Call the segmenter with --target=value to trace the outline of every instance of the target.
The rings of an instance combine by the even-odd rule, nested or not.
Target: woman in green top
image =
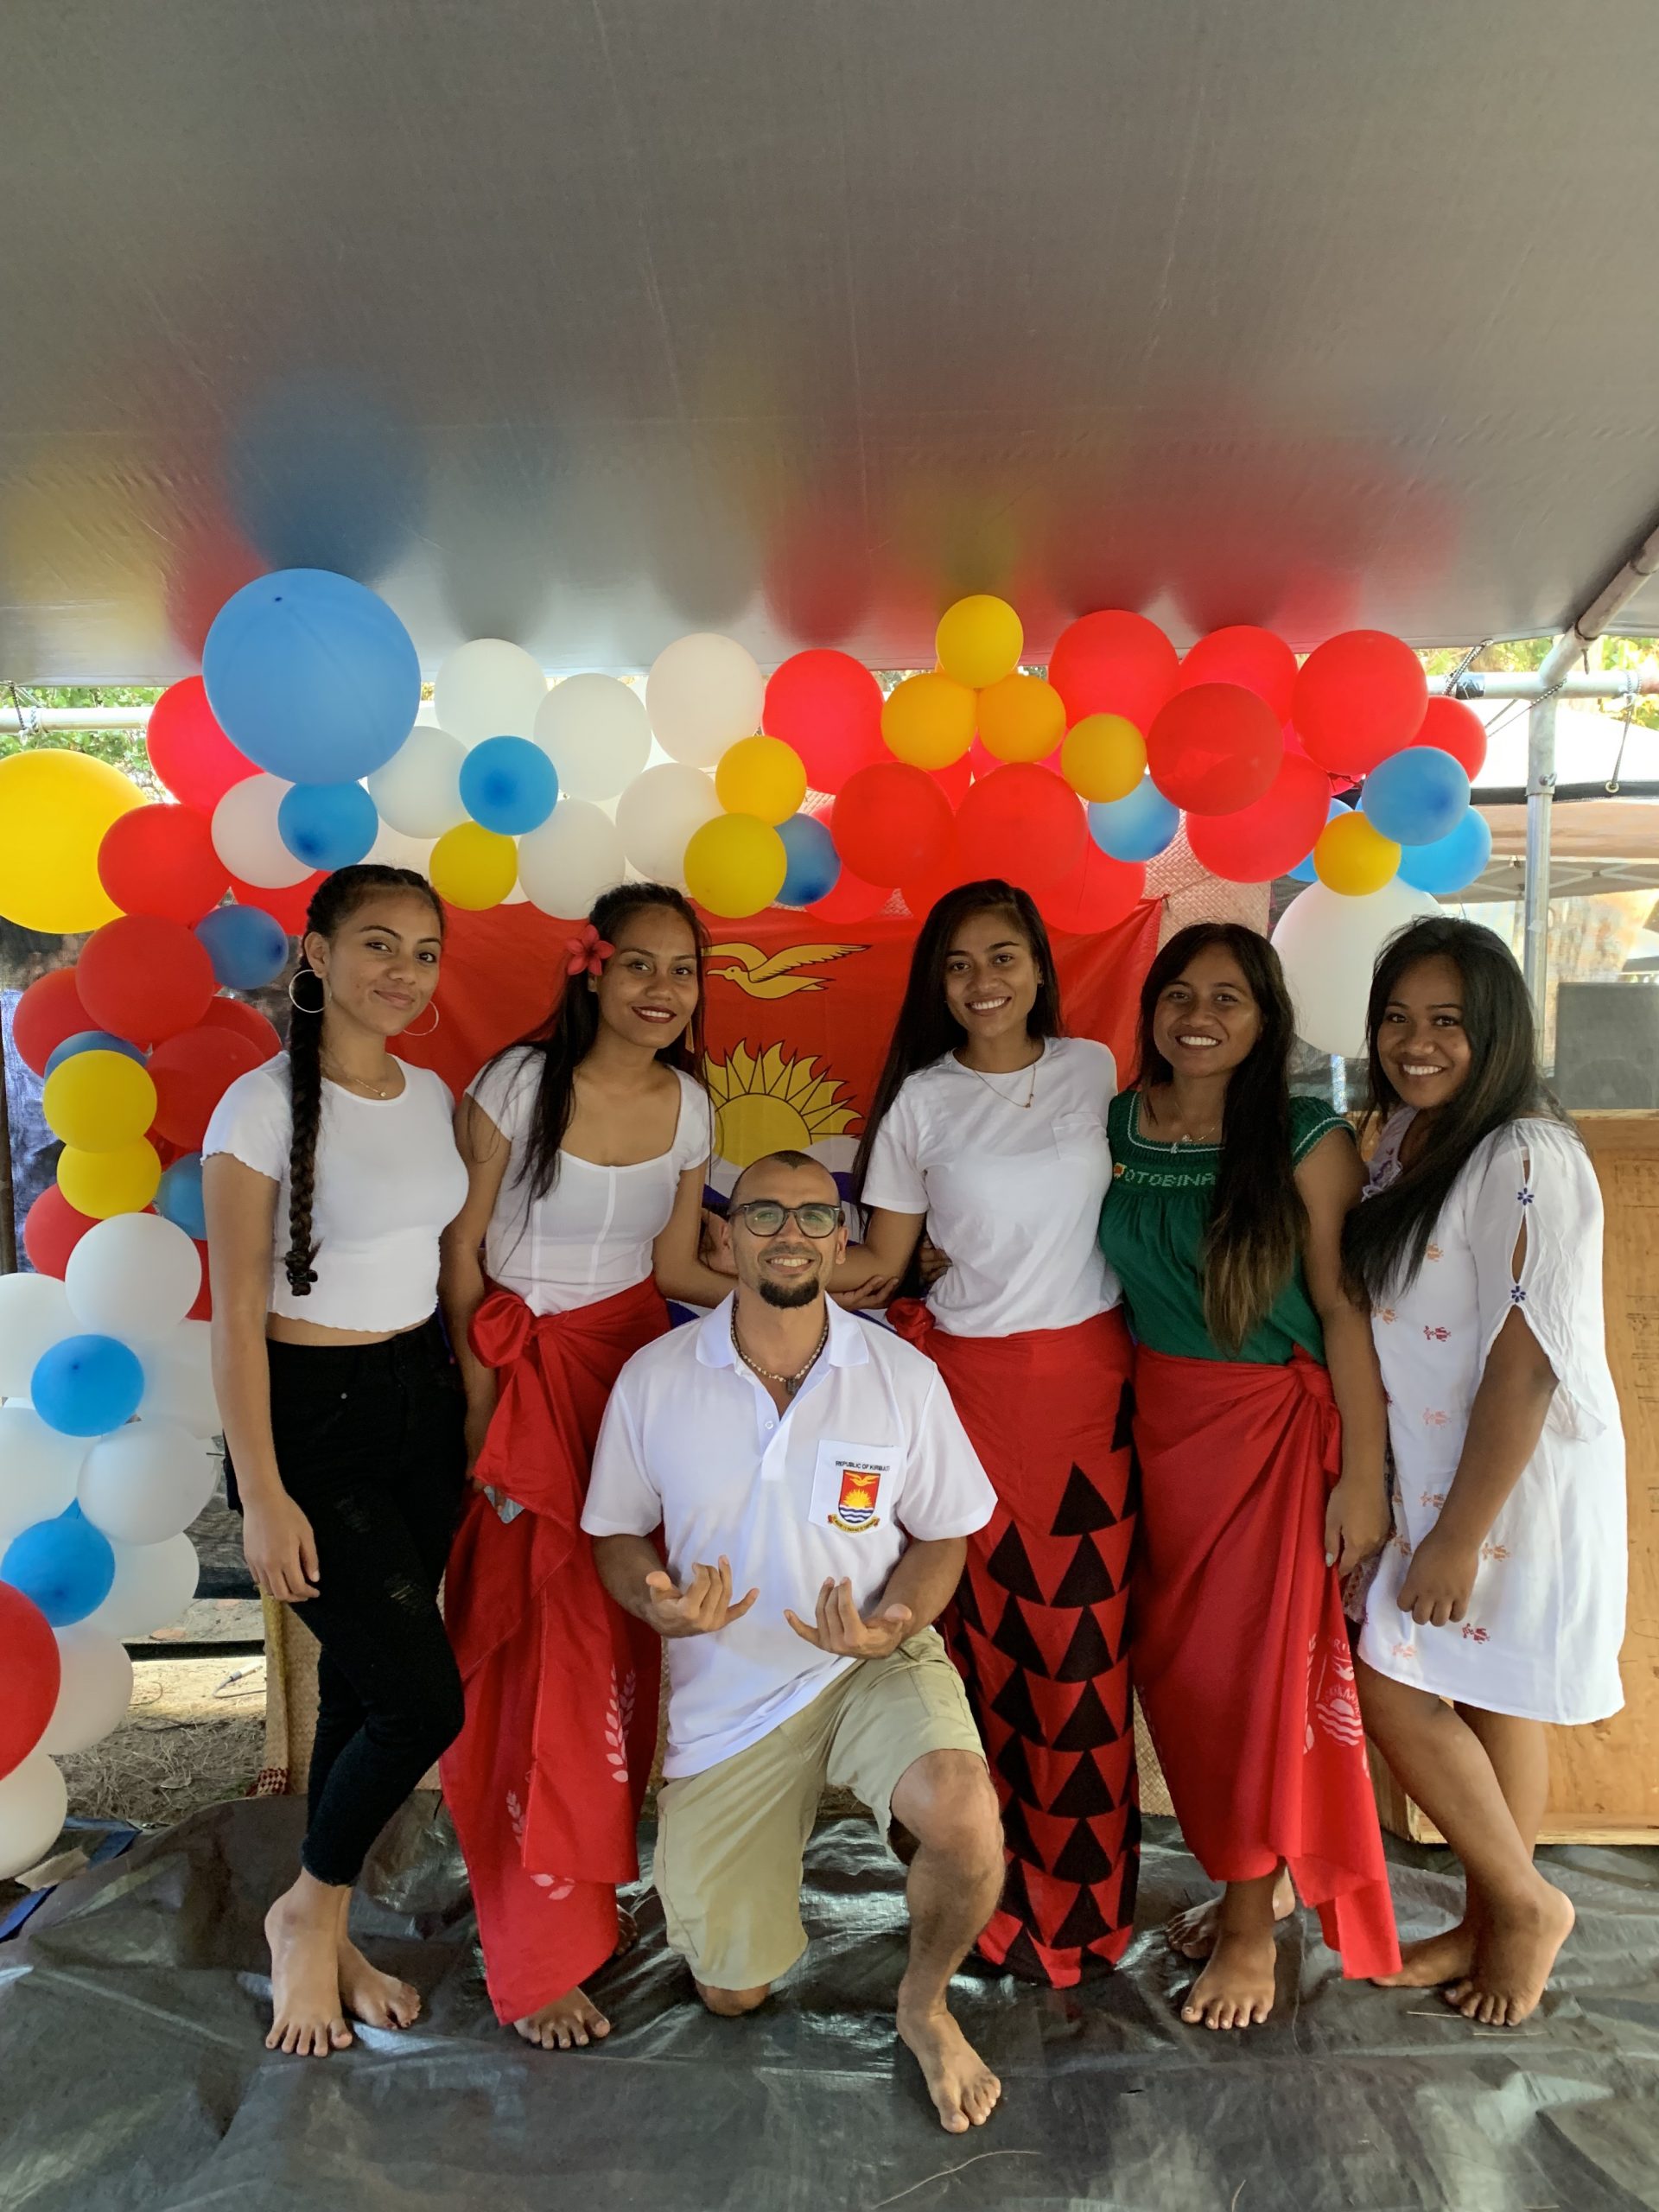
[[[1368,1322],[1344,1290],[1340,1238],[1363,1179],[1351,1129],[1321,1104],[1288,1094],[1293,1013],[1275,953],[1255,931],[1209,923],[1179,932],[1154,961],[1141,995],[1137,1077],[1108,1109],[1114,1179],[1102,1212],[1101,1243],[1121,1281],[1136,1342],[1135,1440],[1142,1471],[1141,1554],[1132,1598],[1135,1677],[1186,1842],[1210,1876],[1227,1885],[1213,1919],[1213,1948],[1181,2016],[1212,2028],[1244,2027],[1268,2017],[1274,1992],[1274,1887],[1286,1868],[1353,1977],[1391,1972],[1398,1949],[1338,1579],[1388,1537],[1384,1403]]]

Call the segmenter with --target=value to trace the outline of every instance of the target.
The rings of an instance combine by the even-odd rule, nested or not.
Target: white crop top
[[[522,1147],[533,1117],[543,1061],[535,1047],[520,1047],[488,1066],[468,1088],[468,1093],[514,1149],[486,1236],[486,1270],[492,1281],[520,1295],[536,1314],[563,1313],[601,1300],[645,1281],[652,1272],[652,1245],[670,1219],[683,1172],[704,1166],[712,1147],[712,1113],[708,1094],[691,1077],[677,1069],[681,1091],[680,1111],[671,1148],[651,1160],[623,1166],[602,1166],[562,1151],[557,1179],[546,1197],[531,1202],[521,1179]]]
[[[279,1185],[269,1310],[285,1317],[350,1331],[396,1331],[424,1322],[436,1306],[440,1235],[466,1202],[468,1175],[454,1139],[452,1094],[429,1070],[402,1063],[405,1088],[394,1100],[369,1100],[324,1079],[313,1188],[314,1283],[306,1297],[295,1298],[283,1262],[289,1248],[289,1154],[292,1125],[289,1058],[284,1053],[240,1077],[228,1087],[211,1117],[201,1155],[230,1154]]]

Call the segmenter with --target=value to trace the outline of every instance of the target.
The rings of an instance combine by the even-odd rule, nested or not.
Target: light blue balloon
[[[531,741],[514,735],[499,735],[482,741],[467,753],[460,772],[460,797],[470,817],[486,829],[509,836],[526,834],[548,821],[558,797],[558,775],[550,757]]]
[[[1471,786],[1466,771],[1451,754],[1437,747],[1413,746],[1384,760],[1366,776],[1360,802],[1361,810],[1381,835],[1406,848],[1435,843],[1454,831],[1470,804]]]
[[[1306,858],[1286,873],[1292,877],[1300,881],[1311,883],[1317,880],[1313,853],[1311,849]],[[1327,823],[1351,810],[1350,805],[1332,798],[1328,810]]]
[[[788,858],[785,876],[778,900],[783,906],[803,906],[828,895],[838,880],[842,867],[830,832],[823,822],[810,815],[798,813],[787,818],[778,829]]]
[[[289,851],[314,868],[327,872],[358,863],[365,856],[378,833],[379,820],[373,799],[359,783],[296,784],[282,799],[276,814],[279,835]]]
[[[141,1065],[145,1063],[147,1055],[140,1047],[128,1040],[99,1030],[88,1030],[74,1033],[63,1040],[50,1054],[43,1073],[48,1077],[66,1060],[90,1050],[112,1051],[121,1052]]]
[[[122,1426],[137,1412],[144,1390],[144,1373],[137,1356],[122,1341],[103,1334],[85,1334],[67,1338],[46,1351],[32,1370],[29,1395],[40,1418],[54,1429],[70,1436],[98,1437]]]
[[[276,919],[261,907],[236,904],[216,908],[195,925],[194,933],[209,954],[217,983],[226,989],[255,991],[276,979],[287,962],[289,947],[288,936]]]
[[[160,1216],[178,1226],[199,1243],[207,1241],[207,1230],[202,1190],[202,1160],[199,1152],[181,1156],[163,1172],[155,1204]]]
[[[1179,828],[1180,810],[1160,792],[1147,776],[1128,796],[1116,801],[1091,803],[1088,808],[1089,829],[1098,848],[1110,857],[1120,861],[1144,861],[1159,855],[1172,843]]]
[[[1399,878],[1417,889],[1440,896],[1449,896],[1461,890],[1478,878],[1490,861],[1492,841],[1491,828],[1484,817],[1471,804],[1450,835],[1429,845],[1403,846],[1398,871]]]
[[[0,1559],[0,1581],[10,1583],[33,1600],[53,1628],[66,1627],[86,1618],[101,1605],[114,1583],[115,1557],[108,1538],[85,1519],[77,1503],[72,1503],[60,1516],[32,1524],[16,1535]]]
[[[295,784],[350,783],[384,766],[407,737],[420,704],[420,667],[415,647],[401,621],[373,592],[344,576],[323,569],[289,569],[260,578],[235,593],[216,616],[203,648],[203,677],[213,712],[232,742],[257,766]]]

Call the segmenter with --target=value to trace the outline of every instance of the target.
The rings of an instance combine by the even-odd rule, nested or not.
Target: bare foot
[[[264,1930],[270,1949],[274,2019],[265,2048],[297,2055],[325,2056],[333,2050],[347,2048],[353,2040],[341,2006],[338,1957],[338,1910],[332,1897],[315,1884],[310,1885],[326,1901],[321,1912],[292,1890],[278,1899],[265,1916]]]
[[[897,2032],[920,2064],[929,2092],[945,2131],[959,2134],[984,2123],[1001,2097],[1001,2083],[969,2045],[957,2024],[942,2003],[932,2010],[908,2009],[901,2002],[897,2017]]]
[[[1218,1935],[1222,1898],[1218,1896],[1201,1904],[1188,1907],[1174,1914],[1166,1924],[1165,1935],[1170,1948],[1182,1956],[1194,1960],[1207,1958],[1215,1948]],[[1272,1893],[1273,1916],[1276,1923],[1288,1918],[1295,1909],[1295,1895],[1288,1870],[1281,1870]]]
[[[1470,1973],[1476,1950],[1476,1926],[1467,1918],[1456,1926],[1431,1937],[1402,1945],[1402,1967],[1396,1973],[1372,1978],[1375,1986],[1387,1988],[1429,1988],[1465,1979]]]
[[[579,1986],[558,1997],[530,2015],[513,2023],[517,2033],[527,2042],[544,2050],[586,2047],[592,2039],[601,2039],[610,2033],[610,2023]]]
[[[1201,2024],[1212,2030],[1240,2029],[1265,2021],[1272,2010],[1275,1987],[1276,1945],[1271,1931],[1259,1935],[1218,1930],[1212,1955],[1182,2007],[1181,2018],[1188,2024]]]
[[[1574,1909],[1565,1894],[1539,1878],[1536,1896],[1529,1906],[1515,1910],[1492,1904],[1484,1921],[1470,1974],[1442,1993],[1446,2002],[1471,2022],[1486,2026],[1515,2026],[1526,2019],[1540,2003],[1557,1955],[1574,1924]]]
[[[342,1931],[337,1941],[338,1988],[344,2010],[363,2024],[379,2028],[406,2028],[413,2024],[421,2012],[420,1994],[410,1984],[374,1967]]]

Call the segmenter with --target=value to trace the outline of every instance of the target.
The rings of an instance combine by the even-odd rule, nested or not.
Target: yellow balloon
[[[936,652],[941,671],[976,690],[984,690],[1011,674],[1017,666],[1024,643],[1022,625],[1014,607],[995,595],[979,594],[957,601],[941,618],[936,633]]]
[[[1357,810],[1344,813],[1327,823],[1315,844],[1313,858],[1317,876],[1327,887],[1347,896],[1365,896],[1381,889],[1395,877],[1402,857],[1402,847],[1380,834],[1364,815]]]
[[[144,1066],[126,1055],[105,1048],[79,1052],[60,1064],[45,1080],[42,1109],[48,1126],[67,1145],[87,1152],[107,1153],[130,1147],[145,1135],[155,1117],[157,1101],[156,1085]]]
[[[1102,713],[1083,717],[1066,734],[1061,752],[1061,773],[1080,797],[1090,802],[1113,802],[1127,797],[1139,786],[1146,769],[1147,752],[1144,736],[1135,725],[1122,716]]]
[[[514,838],[486,830],[474,822],[465,822],[446,831],[434,844],[426,867],[429,879],[443,901],[469,911],[483,911],[499,905],[513,889],[518,872],[518,849]]]
[[[738,919],[756,913],[772,903],[783,886],[787,867],[787,852],[775,827],[752,816],[730,812],[705,823],[694,832],[685,849],[683,874],[690,897],[717,916]]]
[[[1002,761],[1032,761],[1044,760],[1061,745],[1065,734],[1065,707],[1061,696],[1046,680],[1032,675],[1015,672],[979,692],[977,702],[978,734],[988,750]]]
[[[58,1160],[58,1183],[68,1205],[95,1220],[144,1210],[155,1199],[162,1174],[159,1156],[147,1138],[114,1149],[92,1151],[67,1146]]]
[[[98,851],[105,833],[116,819],[145,803],[143,792],[120,771],[89,755],[51,748],[29,748],[0,760],[0,916],[28,929],[55,935],[95,930],[121,912],[102,887],[97,868]]]
[[[881,734],[887,748],[900,760],[931,772],[951,764],[963,755],[971,746],[976,724],[976,702],[973,690],[948,675],[935,671],[907,677],[897,686],[882,704]]]
[[[785,742],[770,736],[758,735],[739,740],[722,754],[715,771],[715,791],[721,805],[728,813],[748,815],[772,826],[784,822],[801,808],[807,789],[805,771],[799,754]]]

